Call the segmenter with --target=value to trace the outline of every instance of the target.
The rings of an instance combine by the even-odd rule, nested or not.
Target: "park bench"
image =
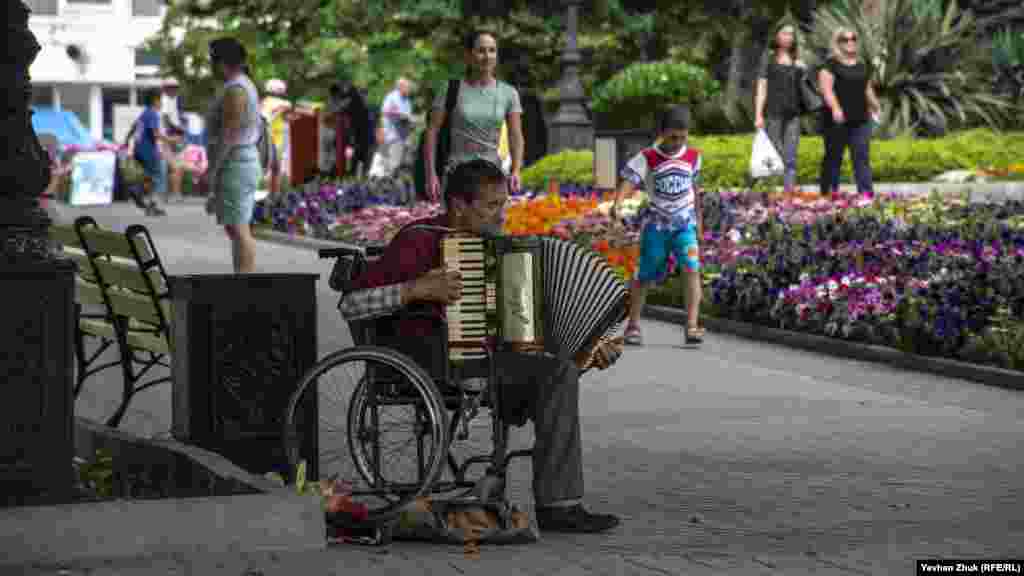
[[[49,237],[60,254],[77,263],[75,298],[75,321],[76,331],[74,338],[77,370],[73,393],[77,399],[85,380],[89,377],[106,369],[120,366],[120,360],[96,364],[106,350],[117,343],[112,317],[104,301],[101,288],[97,283],[87,256],[75,229],[72,224],[52,224],[49,229]],[[95,350],[87,355],[86,346],[86,341],[98,341]]]
[[[143,390],[171,380],[169,376],[152,378],[142,382],[154,367],[161,366],[169,370],[172,351],[170,326],[171,318],[171,301],[166,273],[148,230],[142,225],[130,225],[123,234],[100,227],[92,217],[82,216],[75,221],[74,228],[86,257],[88,269],[91,273],[107,311],[107,320],[93,325],[91,320],[82,320],[82,330],[102,331],[105,338],[113,338],[118,345],[124,382],[121,403],[105,424],[111,427],[118,426],[135,394]]]

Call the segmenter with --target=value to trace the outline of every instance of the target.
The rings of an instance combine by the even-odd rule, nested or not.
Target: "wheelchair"
[[[532,456],[532,450],[509,450],[508,439],[511,426],[505,417],[501,379],[496,377],[494,356],[458,363],[450,363],[446,323],[434,312],[407,308],[394,315],[349,323],[355,345],[324,357],[308,371],[289,400],[285,415],[285,448],[292,471],[305,459],[308,480],[327,479],[344,484],[356,501],[366,505],[364,522],[382,525],[395,520],[408,505],[422,496],[459,493],[447,501],[507,507],[507,469],[512,459]],[[318,251],[321,259],[334,259],[329,285],[343,296],[371,259],[381,257],[382,249],[329,248]],[[395,326],[410,319],[430,327],[430,338],[403,338],[396,333]],[[390,436],[404,432],[406,436],[397,448],[408,448],[409,462],[397,464],[392,458]],[[489,417],[490,447],[473,454],[477,430],[489,427],[485,417]],[[335,378],[343,378],[353,386],[346,392],[332,386]],[[396,414],[404,414],[408,421],[400,425],[393,421]],[[482,473],[468,474],[482,467]]]

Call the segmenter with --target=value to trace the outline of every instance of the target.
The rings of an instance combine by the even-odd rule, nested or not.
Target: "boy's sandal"
[[[626,329],[624,333],[624,342],[628,345],[635,345],[639,346],[643,343],[641,331],[638,327],[631,327]]]
[[[702,343],[704,335],[704,329],[699,327],[686,327],[686,344],[698,344]]]

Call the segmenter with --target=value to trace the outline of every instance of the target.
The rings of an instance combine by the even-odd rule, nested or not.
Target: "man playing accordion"
[[[535,442],[533,450],[533,487],[539,529],[552,532],[589,533],[606,531],[618,525],[620,520],[612,515],[590,513],[580,504],[584,489],[578,400],[580,369],[573,360],[564,361],[545,356],[521,354],[515,359],[517,376],[522,375],[522,382],[502,383],[526,396],[526,417],[532,418],[535,426]],[[459,273],[446,270],[441,264],[443,231],[417,229],[404,232],[391,242],[379,260],[369,263],[365,272],[355,279],[339,307],[347,321],[364,320],[392,314],[411,304],[426,305],[442,316],[446,306],[460,299],[463,283]],[[444,196],[448,213],[417,223],[451,229],[479,236],[495,236],[500,232],[508,199],[508,185],[505,174],[500,167],[487,160],[475,159],[458,165],[449,173]],[[428,320],[407,319],[396,328],[401,337],[412,339],[436,336],[436,326]],[[616,362],[623,350],[617,341],[602,341],[594,346],[594,366],[604,369]]]

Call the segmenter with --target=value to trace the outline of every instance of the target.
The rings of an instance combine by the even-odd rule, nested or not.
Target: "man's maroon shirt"
[[[440,266],[441,262],[441,232],[426,230],[408,230],[395,237],[389,244],[380,258],[369,263],[364,273],[355,279],[350,287],[351,291],[373,288],[411,281]],[[412,337],[422,337],[435,336],[437,332],[437,325],[426,319],[407,319],[398,326],[397,334]],[[417,221],[407,226],[419,225],[448,226],[446,215],[441,215],[436,217]],[[444,318],[444,306],[431,302],[417,302],[417,306],[429,311],[440,318]]]

